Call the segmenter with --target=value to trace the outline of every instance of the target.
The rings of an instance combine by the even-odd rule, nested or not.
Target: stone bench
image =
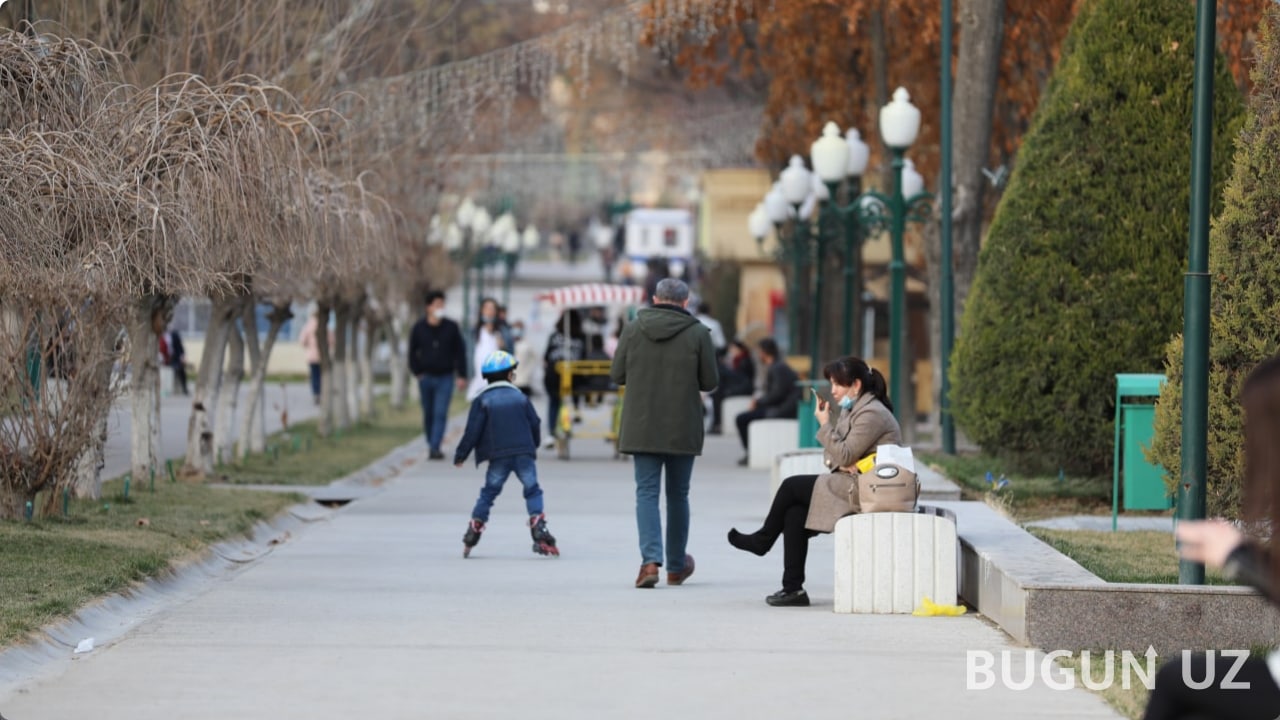
[[[721,406],[722,433],[728,435],[736,435],[736,419],[738,415],[751,409],[751,404],[754,399],[750,396],[732,396],[722,399]]]
[[[960,554],[954,513],[938,508],[920,505],[918,513],[867,513],[848,516],[839,520],[834,529],[835,555],[834,611],[838,613],[912,613],[926,596],[940,605],[955,605],[957,600]]]
[[[770,502],[784,479],[793,475],[812,474],[821,474],[828,471],[823,462],[823,450],[819,448],[808,448],[782,453],[775,457],[773,464],[769,494]],[[960,487],[927,466],[917,463],[917,471],[921,484],[920,501],[959,501],[961,496]]]
[[[770,502],[784,479],[796,475],[814,475],[829,472],[823,461],[823,451],[819,449],[805,449],[781,453],[776,456],[773,461],[769,497]]]
[[[766,470],[772,468],[776,456],[782,453],[798,450],[798,421],[794,419],[758,419],[748,425],[749,468]]]

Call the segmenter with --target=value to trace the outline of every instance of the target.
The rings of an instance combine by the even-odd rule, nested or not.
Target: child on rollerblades
[[[472,402],[465,432],[455,452],[454,465],[461,468],[473,448],[476,452],[476,464],[489,461],[486,477],[463,540],[465,558],[479,541],[493,504],[513,471],[523,485],[533,552],[543,555],[560,555],[555,539],[547,529],[543,508],[543,493],[537,481],[535,454],[540,441],[540,420],[528,398],[512,382],[517,363],[514,356],[500,349],[490,354],[482,364],[481,373],[488,384]]]

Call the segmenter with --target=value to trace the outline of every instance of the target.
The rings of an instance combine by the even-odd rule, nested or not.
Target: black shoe
[[[731,529],[728,533],[728,542],[733,546],[738,549],[753,553],[758,556],[765,556],[773,543],[768,542],[759,533],[745,534],[741,533],[735,529]]]
[[[805,590],[801,589],[790,592],[781,590],[771,595],[766,597],[766,601],[770,606],[781,607],[807,607],[811,604],[809,598]]]
[[[737,463],[738,465],[743,467],[748,466],[749,462],[749,455],[744,455]]]
[[[445,459],[445,454],[441,451],[431,451],[428,457],[432,460],[441,460]]]

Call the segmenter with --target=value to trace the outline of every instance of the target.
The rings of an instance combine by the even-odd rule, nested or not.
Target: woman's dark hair
[[[1241,403],[1244,415],[1244,478],[1242,510],[1243,519],[1251,523],[1258,523],[1268,538],[1272,577],[1280,580],[1280,445],[1275,441],[1280,434],[1280,356],[1276,356],[1258,365],[1246,378],[1241,389]]]
[[[486,325],[482,315],[483,309],[486,304],[492,303],[495,312],[494,319],[495,329],[499,324],[498,319],[501,306],[494,297],[486,297],[481,299],[479,307],[477,310],[477,321],[473,331],[474,337],[479,338],[482,328]]]
[[[862,394],[870,393],[888,409],[892,412],[893,406],[887,394],[887,386],[884,376],[861,359],[853,356],[844,356],[826,365],[823,370],[824,377],[829,381],[845,386],[852,386],[856,380],[862,383]]]

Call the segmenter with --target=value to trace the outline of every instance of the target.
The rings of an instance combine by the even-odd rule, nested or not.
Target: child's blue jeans
[[[514,472],[522,483],[527,512],[530,516],[543,514],[543,493],[537,481],[535,458],[533,454],[527,454],[493,459],[489,461],[484,484],[471,516],[483,522],[488,522],[491,507],[501,491],[510,474]]]

